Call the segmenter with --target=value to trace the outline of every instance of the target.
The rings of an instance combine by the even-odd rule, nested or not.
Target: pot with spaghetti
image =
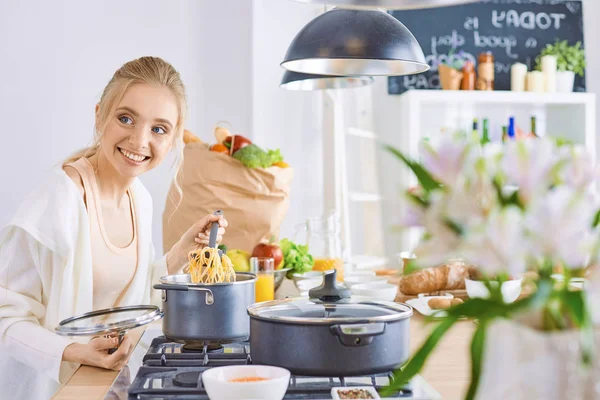
[[[212,245],[189,253],[189,264],[184,270],[186,274],[170,275],[160,278],[160,284],[154,285],[154,289],[162,290],[163,318],[163,333],[171,340],[192,343],[243,341],[249,340],[250,321],[246,309],[255,302],[255,289],[256,275],[249,273],[235,273],[230,259],[215,248],[213,239]]]

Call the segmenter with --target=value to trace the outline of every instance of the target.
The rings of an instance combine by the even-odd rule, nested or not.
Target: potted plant
[[[455,54],[455,48],[452,48],[446,59],[446,62],[438,65],[438,69],[440,81],[440,84],[443,90],[460,90],[461,82],[463,78],[463,74],[462,70],[464,65],[467,60],[466,54],[462,50]]]
[[[541,57],[548,55],[554,55],[557,59],[557,82],[556,84],[558,92],[572,92],[573,90],[575,75],[583,76],[586,67],[585,54],[584,50],[581,46],[581,42],[578,42],[574,45],[569,45],[566,40],[560,41],[557,40],[554,44],[547,44],[536,58],[536,69],[541,70]]]
[[[600,363],[593,359],[594,345],[600,346],[600,337],[594,337],[591,304],[598,303],[597,290],[578,290],[572,282],[573,276],[592,273],[600,255],[600,198],[593,189],[597,171],[591,157],[580,147],[562,144],[547,138],[484,144],[464,136],[443,138],[438,145],[422,141],[420,163],[392,147],[385,147],[415,173],[421,190],[407,190],[404,225],[422,228],[424,235],[414,252],[416,257],[411,262],[411,268],[439,265],[449,259],[460,258],[477,268],[489,295],[471,299],[448,309],[445,319],[430,320],[435,326],[429,336],[404,367],[396,371],[390,391],[408,381],[421,370],[438,342],[457,321],[465,317],[477,321],[470,348],[472,377],[466,399],[532,399],[597,398],[596,383],[600,381]],[[512,277],[520,277],[529,288],[529,295],[508,304],[501,287]],[[590,284],[599,282],[590,278]]]

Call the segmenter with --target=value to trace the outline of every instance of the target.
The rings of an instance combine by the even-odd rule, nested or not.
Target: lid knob
[[[350,289],[344,288],[337,285],[336,282],[337,271],[335,269],[331,272],[326,272],[324,275],[323,283],[319,286],[309,290],[309,298],[313,299],[317,299],[323,302],[336,302],[351,297]]]

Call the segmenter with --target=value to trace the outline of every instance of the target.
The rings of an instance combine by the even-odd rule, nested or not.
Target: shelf
[[[400,95],[403,101],[418,101],[424,103],[472,103],[503,104],[555,105],[572,105],[595,104],[595,94],[591,93],[582,93],[578,92],[570,93],[545,93],[523,92],[501,91],[457,91],[435,90],[410,90]]]

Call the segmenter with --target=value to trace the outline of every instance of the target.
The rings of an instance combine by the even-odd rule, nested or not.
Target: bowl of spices
[[[373,399],[380,400],[380,397],[377,392],[373,387],[367,386],[360,387],[338,387],[332,388],[331,393],[333,400],[356,399]]]

